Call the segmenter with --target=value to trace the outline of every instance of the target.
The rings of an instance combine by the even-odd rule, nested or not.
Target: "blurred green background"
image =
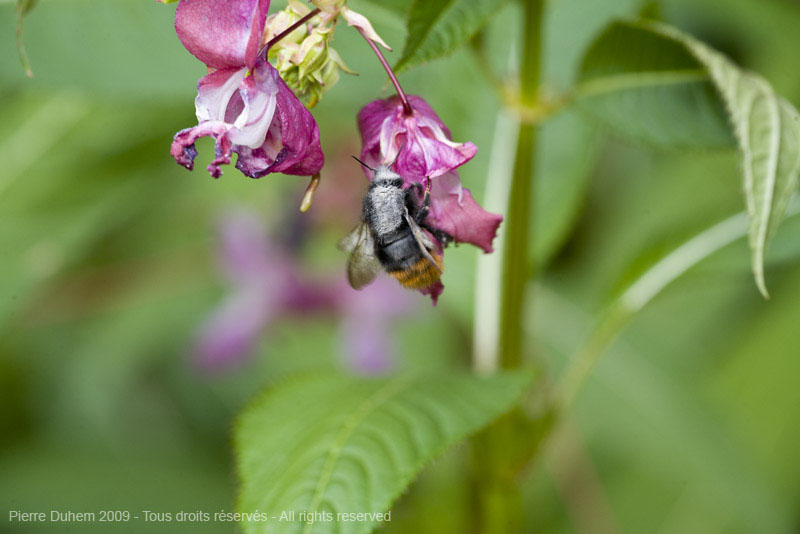
[[[0,503],[9,510],[232,511],[236,492],[230,441],[232,418],[257,390],[302,369],[343,367],[336,317],[285,319],[266,335],[251,361],[229,373],[201,374],[189,359],[193,335],[227,291],[216,261],[218,217],[233,206],[250,206],[277,230],[297,208],[306,181],[278,175],[251,181],[229,167],[218,181],[204,173],[213,146],[202,141],[194,174],[174,164],[168,152],[173,133],[194,123],[195,84],[205,68],[182,48],[172,28],[173,7],[135,0],[42,0],[25,21],[26,43],[36,78],[25,78],[14,48],[13,4],[0,2],[0,384]],[[750,276],[747,244],[741,239],[687,273],[646,307],[601,361],[566,422],[527,476],[528,532],[789,533],[800,529],[800,216],[782,225],[767,259],[771,301],[761,299]],[[687,238],[743,208],[738,155],[733,152],[658,152],[594,130],[582,117],[567,112],[543,127],[540,149],[535,247],[542,273],[531,294],[530,356],[544,362],[553,381],[612,296],[661,256]],[[344,271],[345,260],[334,244],[356,221],[365,179],[348,155],[359,151],[355,115],[362,104],[390,93],[378,64],[356,32],[341,27],[334,46],[360,77],[345,76],[314,110],[328,162],[315,203],[345,191],[353,200],[353,213],[315,218],[303,252],[306,263],[320,272]],[[800,4],[792,0],[663,0],[652,12],[720,49],[746,68],[758,71],[795,105],[800,104]],[[422,296],[394,328],[399,369],[470,366],[476,250],[463,246],[447,251],[446,290],[435,310]],[[408,92],[425,95],[459,140],[473,140],[481,149],[462,172],[462,181],[482,199],[499,104],[466,49],[401,76]],[[470,504],[465,484],[466,445],[442,456],[400,500],[383,532],[467,532]],[[554,93],[568,88],[587,42],[612,18],[637,15],[646,3],[630,0],[551,0],[546,29],[546,82]],[[223,523],[51,525],[10,523],[4,509],[0,531],[231,532],[236,526]],[[369,16],[384,39],[401,49],[405,1],[352,1],[351,6]],[[505,68],[518,17],[511,5],[496,18],[488,31],[490,54],[498,70]]]

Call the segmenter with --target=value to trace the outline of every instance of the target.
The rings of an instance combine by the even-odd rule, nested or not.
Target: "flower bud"
[[[310,11],[305,5],[293,2],[285,9],[269,16],[266,22],[262,42],[266,43],[298,21]],[[300,44],[307,35],[307,29],[300,26],[288,35],[282,38],[280,42],[282,44],[291,43]]]
[[[339,79],[339,70],[355,75],[344,63],[339,55],[329,44],[333,34],[333,27],[328,25],[333,18],[321,16],[310,20],[308,24],[302,25],[296,29],[289,35],[274,44],[268,53],[268,58],[294,93],[309,107],[316,105],[323,93],[332,87]],[[286,9],[269,17],[264,35],[266,41],[279,34],[311,11],[305,6],[296,2],[291,2]],[[328,1],[326,8],[331,8],[337,3]]]
[[[313,73],[322,68],[329,58],[327,42],[327,36],[315,29],[302,43],[300,49],[297,53],[298,65],[298,75],[300,79],[304,79],[309,73]]]

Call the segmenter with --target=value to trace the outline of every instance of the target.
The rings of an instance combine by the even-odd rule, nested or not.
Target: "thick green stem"
[[[533,123],[522,123],[518,137],[506,217],[503,224],[504,238],[500,291],[500,310],[498,340],[498,368],[513,369],[521,366],[523,359],[523,331],[526,290],[531,274],[529,267],[529,235],[533,211],[532,200],[535,162],[536,131]],[[527,456],[527,421],[521,411],[514,411],[500,419],[475,438],[473,459],[475,527],[476,534],[515,534],[523,532],[524,509],[517,477]],[[541,31],[544,0],[520,0],[523,11],[522,58],[520,69],[520,103],[526,107],[535,107],[538,102],[538,88],[540,84]]]
[[[505,236],[501,288],[499,347],[500,368],[515,368],[520,366],[522,359],[522,326],[524,322],[524,305],[527,283],[530,277],[528,260],[530,223],[532,218],[532,201],[536,133],[534,124],[525,123],[520,126],[507,213],[504,223]],[[524,19],[522,59],[520,70],[520,98],[522,106],[533,107],[537,105],[540,79],[542,0],[522,0]]]

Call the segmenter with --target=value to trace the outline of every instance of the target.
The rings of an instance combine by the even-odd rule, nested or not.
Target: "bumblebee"
[[[412,289],[422,289],[435,283],[440,279],[443,268],[443,257],[438,246],[422,228],[429,232],[446,245],[450,238],[447,234],[427,226],[425,220],[429,212],[430,192],[425,189],[423,199],[418,201],[423,188],[418,184],[406,189],[402,188],[404,179],[385,164],[373,169],[357,159],[357,161],[375,173],[363,200],[360,224],[339,243],[339,248],[350,254],[347,268],[349,284],[355,289],[360,289],[373,281],[381,267],[404,287]]]

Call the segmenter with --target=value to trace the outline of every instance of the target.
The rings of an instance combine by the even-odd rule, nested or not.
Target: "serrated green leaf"
[[[727,122],[725,109],[704,66],[680,43],[648,30],[644,26],[625,22],[614,22],[592,44],[583,59],[578,86],[579,106],[591,116],[629,137],[659,146],[674,147],[716,147],[733,146],[734,140]]]
[[[238,473],[241,483],[239,511],[245,513],[263,512],[278,519],[283,512],[297,511],[294,521],[242,521],[244,531],[250,533],[368,533],[377,524],[375,518],[352,522],[331,520],[307,524],[300,519],[300,512],[337,513],[384,513],[428,462],[447,447],[475,432],[512,407],[530,380],[529,375],[507,373],[483,379],[468,375],[404,376],[379,380],[365,380],[333,375],[307,377],[288,382],[268,392],[245,411],[239,420],[235,434]]]
[[[408,35],[401,58],[394,68],[399,72],[428,61],[450,54],[459,47],[469,41],[508,0],[414,0],[409,13],[408,22]]]
[[[650,22],[615,22],[598,38],[587,53],[582,67],[581,84],[577,92],[579,103],[588,113],[628,135],[664,146],[722,146],[735,138],[744,157],[744,188],[750,223],[749,236],[755,280],[763,295],[768,296],[764,276],[764,257],[766,248],[784,214],[789,200],[797,189],[800,172],[800,116],[794,107],[774,92],[773,88],[760,75],[742,70],[723,55],[694,38],[666,25]]]

